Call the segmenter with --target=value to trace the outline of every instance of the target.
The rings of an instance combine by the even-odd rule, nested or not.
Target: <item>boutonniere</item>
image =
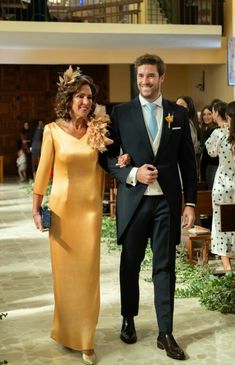
[[[165,117],[165,121],[166,120],[168,124],[168,128],[170,128],[170,124],[172,123],[174,118],[173,114],[168,113],[168,116]]]

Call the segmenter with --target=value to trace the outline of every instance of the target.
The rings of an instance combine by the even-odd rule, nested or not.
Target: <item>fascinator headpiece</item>
[[[63,76],[59,75],[59,82],[56,84],[60,87],[63,87],[71,84],[79,78],[83,77],[82,76],[82,73],[79,67],[77,67],[74,71],[73,69],[71,65],[70,65],[68,69],[63,73]]]

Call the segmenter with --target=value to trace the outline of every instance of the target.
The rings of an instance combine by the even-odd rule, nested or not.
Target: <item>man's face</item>
[[[164,74],[160,77],[155,65],[147,64],[146,64],[139,66],[137,69],[137,85],[141,95],[150,102],[154,101],[155,100],[160,96],[161,92],[161,86],[164,80]]]

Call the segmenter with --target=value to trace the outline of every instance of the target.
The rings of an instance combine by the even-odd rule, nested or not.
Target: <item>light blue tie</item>
[[[153,142],[156,136],[158,131],[158,127],[156,119],[155,109],[157,108],[157,105],[153,103],[148,103],[146,104],[147,112],[147,126]]]

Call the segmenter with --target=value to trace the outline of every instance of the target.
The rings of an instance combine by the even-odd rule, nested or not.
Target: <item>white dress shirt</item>
[[[144,119],[146,127],[146,129],[148,133],[153,152],[155,156],[157,152],[159,147],[162,132],[162,128],[163,122],[162,124],[163,116],[162,95],[160,95],[158,99],[157,98],[154,102],[157,106],[156,110],[155,108],[156,118],[156,122],[158,125],[158,132],[153,142],[152,139],[148,131],[147,124],[147,109],[145,104],[150,103],[140,95],[139,96],[139,97],[142,109]],[[163,193],[159,184],[157,180],[152,184],[149,184],[145,192],[145,195],[163,195]],[[126,182],[134,186],[137,184],[137,180],[136,176],[138,168],[134,167],[130,172],[127,178]]]

